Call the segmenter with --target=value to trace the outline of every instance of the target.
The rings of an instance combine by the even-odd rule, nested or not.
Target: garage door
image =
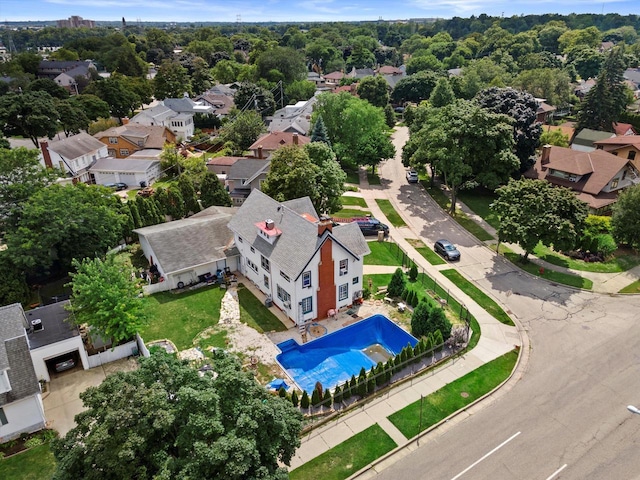
[[[78,349],[73,351],[45,360],[45,363],[50,376],[54,377],[63,373],[73,371],[77,369],[83,369]]]

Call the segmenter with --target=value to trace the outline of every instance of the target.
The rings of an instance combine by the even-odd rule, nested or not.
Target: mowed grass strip
[[[0,478],[4,480],[42,480],[51,479],[56,469],[56,462],[48,443],[30,449],[14,456],[0,460]]]
[[[332,214],[332,217],[340,219],[343,218],[364,217],[371,214],[371,212],[366,210],[362,210],[346,208],[344,208]]]
[[[514,350],[485,364],[424,398],[422,408],[422,431],[427,429],[494,389],[508,377],[513,369],[517,360],[518,352]],[[420,420],[421,401],[419,400],[388,417],[391,422],[408,438],[412,438],[420,432]]]
[[[512,320],[496,302],[460,274],[457,270],[451,269],[446,270],[442,270],[441,273],[450,280],[477,303],[481,307],[499,321],[504,324],[514,326],[514,324]]]
[[[148,324],[142,329],[140,333],[145,342],[166,338],[171,340],[179,350],[187,349],[194,346],[193,342],[196,335],[211,326],[218,324],[220,312],[221,300],[226,290],[221,289],[217,286],[210,286],[191,291],[176,294],[169,292],[161,292],[142,299],[145,312],[148,318]]]
[[[422,240],[418,239],[406,239],[409,244],[421,255],[432,265],[440,265],[446,263],[444,259],[425,244]]]
[[[406,226],[406,224],[399,214],[397,212],[391,203],[389,199],[376,199],[376,202],[384,214],[391,224],[397,228]]]
[[[290,472],[289,476],[290,480],[344,480],[359,470],[393,449],[397,446],[391,438],[377,423]]]
[[[365,199],[361,197],[347,196],[342,196],[341,195],[340,200],[343,206],[358,206],[363,208],[367,208],[367,205]]]
[[[271,331],[285,331],[286,327],[251,291],[244,287],[239,285],[237,290],[240,308],[240,320],[260,333]]]
[[[555,251],[551,248],[539,243],[534,249],[533,254],[538,258],[546,261],[552,264],[581,271],[604,273],[616,273],[626,271],[640,264],[640,256],[628,253],[616,252],[611,258],[604,262],[587,262],[578,259],[574,259]]]
[[[364,257],[364,265],[376,265],[401,266],[401,260],[397,258],[389,242],[380,242],[375,241],[367,243],[372,253]]]
[[[640,280],[639,280],[632,283],[626,287],[620,290],[619,293],[630,293],[635,294],[640,293]]]

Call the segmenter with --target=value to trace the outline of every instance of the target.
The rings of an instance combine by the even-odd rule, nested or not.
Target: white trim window
[[[339,274],[340,276],[347,275],[348,273],[348,259],[344,259],[339,261]]]
[[[277,296],[283,303],[284,305],[289,304],[289,309],[290,307],[290,301],[291,299],[290,294],[279,285],[277,285]]]
[[[264,270],[268,272],[270,272],[270,260],[261,255],[261,265]]]
[[[247,265],[256,273],[258,272],[258,268],[256,264],[252,262],[248,257],[247,260]]]
[[[349,287],[348,283],[346,283],[339,286],[339,301],[347,300],[348,296],[348,291]]]
[[[353,285],[357,285],[359,282],[359,277],[353,277],[352,282]]]
[[[263,278],[263,280],[265,288],[269,289],[269,277],[268,275],[264,275]]]
[[[302,313],[305,314],[311,313],[313,309],[313,297],[309,296],[310,297],[303,298],[302,301]]]
[[[305,288],[309,288],[312,286],[311,283],[311,271],[304,271],[302,277],[302,287]]]

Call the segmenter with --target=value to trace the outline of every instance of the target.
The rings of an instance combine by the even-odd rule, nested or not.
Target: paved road
[[[640,402],[640,329],[637,324],[640,313],[640,297],[619,297],[583,292],[537,279],[525,274],[495,255],[425,199],[418,185],[407,185],[402,166],[397,159],[382,166],[381,175],[389,181],[373,193],[369,190],[363,194],[392,200],[398,209],[416,217],[411,223],[411,230],[429,244],[442,236],[457,242],[462,253],[459,270],[505,306],[528,332],[531,344],[531,353],[527,372],[511,391],[487,407],[475,410],[473,414],[453,428],[428,436],[417,450],[377,474],[380,479],[414,478],[456,479],[640,479],[640,417],[630,414],[624,406]],[[395,142],[399,147],[406,138],[406,131],[396,134]]]

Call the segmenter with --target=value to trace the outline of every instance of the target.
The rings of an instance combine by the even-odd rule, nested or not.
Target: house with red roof
[[[617,201],[618,192],[623,189],[640,183],[640,175],[637,169],[630,160],[617,156],[603,150],[596,150],[588,152],[574,150],[567,148],[545,145],[540,156],[533,167],[523,174],[527,178],[545,180],[556,186],[569,188],[575,192],[579,199],[588,204],[591,213],[603,215],[611,212],[611,206]]]
[[[624,159],[630,160],[637,169],[640,169],[640,135],[624,135],[601,140],[594,142],[596,148],[612,154]]]
[[[274,151],[283,146],[292,145],[305,145],[311,141],[310,137],[293,132],[285,132],[275,131],[266,134],[258,138],[249,148],[255,158],[262,159],[268,158]]]

